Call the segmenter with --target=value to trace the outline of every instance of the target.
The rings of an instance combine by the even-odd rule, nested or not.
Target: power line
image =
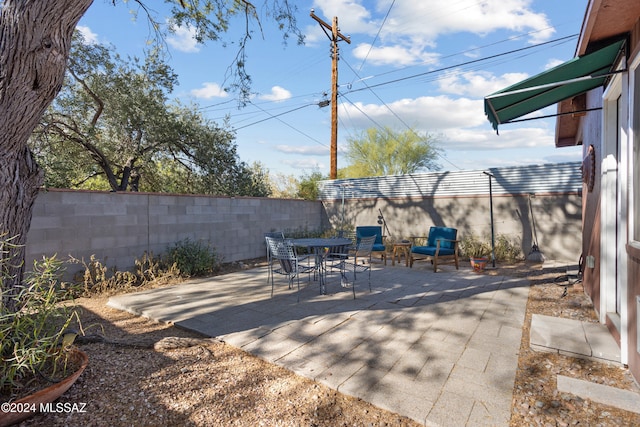
[[[369,86],[365,84],[365,88],[350,90],[345,93],[340,92],[340,95],[372,122],[382,130],[382,126],[353,103],[346,95],[352,93],[358,92],[366,89],[372,92],[389,111],[405,126],[409,129],[411,129],[378,95],[373,92],[373,88],[400,82],[420,77],[434,74],[456,68],[459,68],[488,61],[534,48],[564,41],[575,37],[578,35],[570,35],[534,45],[505,52],[461,63],[454,66],[443,67],[439,69],[413,75]],[[278,117],[294,112],[311,105],[319,105],[316,103],[308,103],[275,115],[270,113],[256,104],[251,103],[265,113],[270,115],[270,117],[256,121],[240,127],[236,128],[236,130],[242,129],[276,118],[284,124],[318,144],[326,147],[327,145],[319,141],[311,136],[283,121]],[[442,159],[456,168],[461,169],[440,154],[438,154]],[[357,72],[345,60],[350,69],[359,77]],[[230,101],[227,101],[216,105],[226,104]],[[457,54],[453,54],[446,57],[454,56]],[[263,104],[269,103],[274,101],[268,101]],[[494,44],[501,43],[496,41]],[[309,95],[300,95],[304,97]]]
[[[297,109],[287,111],[277,115],[273,115],[267,111],[258,106],[254,104],[258,109],[262,110],[262,111],[267,114],[271,116],[258,122],[235,129],[238,130],[250,126],[257,123],[263,122],[270,119],[275,118],[282,123],[293,130],[299,133],[315,142],[324,147],[329,148],[327,145],[318,140],[293,126],[279,118],[279,116],[298,110],[311,105],[317,105],[315,104],[309,104],[301,107],[295,108]]]
[[[478,63],[492,59],[497,58],[550,44],[577,37],[578,33],[573,35],[567,36],[560,38],[517,49],[469,61],[454,65],[443,67],[425,72],[396,79],[357,89],[352,89],[347,93],[351,93],[366,90],[377,87],[383,86],[408,80],[427,75],[434,74],[468,65]]]
[[[369,47],[369,49],[367,53],[363,59],[358,70],[358,72],[354,72],[354,73],[358,78],[359,76],[358,75],[364,65],[376,42],[386,22],[393,7],[395,3],[395,0],[393,0],[384,18],[382,23],[379,28],[377,33]]]
[[[254,104],[252,104],[270,116],[264,119],[236,128],[234,129],[236,130],[240,130],[245,128],[251,126],[279,117],[283,115],[288,114],[309,106],[316,105],[318,104],[309,103],[311,104],[309,104],[303,105],[299,107],[274,115],[270,113],[258,106]]]

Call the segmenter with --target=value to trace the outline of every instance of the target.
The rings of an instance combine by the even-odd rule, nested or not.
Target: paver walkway
[[[366,275],[358,276],[356,300],[352,298],[351,289],[341,288],[338,275],[328,278],[328,295],[319,295],[317,283],[302,277],[300,302],[296,303],[295,290],[288,290],[284,277],[277,277],[274,297],[270,298],[266,267],[191,282],[177,286],[112,297],[109,302],[110,306],[193,330],[214,337],[346,394],[364,399],[379,407],[401,414],[426,425],[509,426],[511,401],[529,287],[527,279],[473,273],[470,268],[443,266],[443,270],[435,273],[426,265],[410,269],[400,265],[374,268],[371,276],[372,292],[368,289]]]

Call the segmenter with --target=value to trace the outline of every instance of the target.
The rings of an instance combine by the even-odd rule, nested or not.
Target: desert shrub
[[[197,241],[192,241],[188,238],[174,244],[168,248],[166,255],[166,263],[170,266],[175,267],[181,276],[189,277],[206,275],[217,270],[220,266],[220,261],[214,249],[207,244]]]
[[[466,257],[486,257],[490,255],[491,251],[491,247],[490,240],[488,242],[486,239],[479,237],[472,233],[464,235],[459,244],[459,248],[461,256]]]
[[[143,256],[140,258],[135,260],[135,268],[136,274],[142,282],[142,284],[153,283],[165,283],[180,276],[179,272],[174,264],[169,265],[160,257],[154,257],[153,253],[144,252]]]
[[[102,263],[95,255],[91,255],[89,261],[83,259],[70,258],[70,262],[82,265],[84,269],[81,274],[77,274],[74,280],[77,284],[77,288],[82,288],[81,294],[85,295],[106,293],[114,291],[122,291],[137,287],[142,283],[142,279],[136,274],[128,271],[118,271],[115,267],[109,268]]]
[[[10,395],[17,393],[37,377],[60,377],[65,375],[64,353],[62,349],[63,335],[74,319],[79,320],[73,306],[60,303],[65,296],[59,285],[63,270],[63,263],[54,256],[34,262],[33,270],[25,274],[24,282],[11,297],[12,301],[11,309],[4,305],[0,307],[0,390]],[[3,269],[0,270],[0,286],[5,278],[1,276]]]
[[[520,240],[515,237],[510,237],[504,234],[497,234],[495,237],[495,246],[494,248],[496,261],[505,262],[516,262],[524,259],[521,248]],[[481,256],[490,257],[492,249],[490,236],[486,235],[479,237],[472,233],[464,236],[460,243],[460,251],[462,256],[470,257],[473,256],[479,257]]]
[[[151,284],[157,284],[166,283],[184,277],[191,277],[205,275],[217,271],[220,267],[220,261],[214,250],[201,242],[195,242],[185,239],[169,247],[164,255],[158,257],[146,252],[139,258],[135,260],[135,271],[120,271],[113,267],[109,268],[105,265],[93,254],[88,261],[82,259],[70,258],[70,262],[82,265],[84,269],[74,277],[74,283],[65,285],[76,296],[80,295],[107,294],[117,292],[127,292]]]
[[[502,234],[498,234],[495,238],[495,256],[497,261],[506,262],[516,262],[524,259],[524,256],[522,252],[520,239],[514,237],[510,238],[506,235]]]

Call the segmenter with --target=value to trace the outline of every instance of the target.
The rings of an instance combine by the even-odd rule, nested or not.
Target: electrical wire
[[[354,72],[357,78],[359,73],[360,72],[373,48],[373,47],[378,39],[381,32],[387,20],[392,9],[395,4],[395,0],[393,0],[390,6],[389,7],[381,25],[372,42],[369,46],[369,51],[368,49],[367,53],[363,59],[358,70],[358,72]]]
[[[267,111],[258,106],[253,104],[259,109],[270,116],[270,117],[264,119],[254,123],[241,127],[234,129],[239,130],[252,125],[272,119],[276,119],[288,127],[297,132],[310,139],[318,144],[327,148],[330,147],[326,144],[325,144],[311,136],[279,118],[281,116],[288,113],[313,105],[317,104],[309,104],[299,107],[295,109],[284,112],[277,115],[273,115]]]
[[[315,104],[308,104],[292,109],[286,111],[279,114],[274,115],[254,104],[251,105],[254,105],[265,113],[269,115],[269,117],[251,123],[244,126],[238,127],[234,129],[236,130],[240,130],[245,128],[251,126],[276,118],[280,117],[280,116],[294,112],[312,105],[317,105]]]
[[[457,68],[467,65],[479,63],[488,60],[505,56],[539,47],[551,44],[559,41],[577,37],[579,35],[576,34],[567,36],[538,44],[517,49],[473,60],[467,61],[462,63],[439,68],[425,72],[412,75],[372,85],[369,85],[362,88],[352,89],[347,93],[352,93],[365,90],[370,90],[370,89],[404,81],[417,78],[422,76],[426,76]]]

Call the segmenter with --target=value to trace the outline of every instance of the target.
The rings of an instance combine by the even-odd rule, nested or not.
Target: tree
[[[436,160],[441,150],[437,147],[437,138],[429,134],[421,135],[411,129],[403,132],[398,132],[387,127],[383,129],[371,128],[357,137],[348,138],[348,146],[345,156],[350,164],[340,172],[344,178],[354,178],[376,176],[397,175],[414,173],[424,169],[429,170],[437,170],[441,169]]]
[[[104,46],[85,44],[81,35],[77,34],[71,50],[66,84],[45,114],[33,135],[31,144],[39,164],[45,169],[45,184],[70,188],[99,188],[114,191],[167,191],[167,185],[172,192],[235,195],[264,195],[267,183],[260,184],[260,171],[254,171],[238,160],[233,132],[204,119],[196,108],[168,102],[177,77],[156,52],[151,52],[142,62],[135,58],[126,62]],[[73,161],[65,159],[67,153],[74,153]]]
[[[93,0],[4,0],[0,5],[0,136],[0,156],[2,163],[0,170],[0,231],[15,239],[16,248],[0,248],[0,277],[2,281],[3,305],[11,309],[11,297],[22,280],[24,269],[24,247],[32,216],[32,208],[43,180],[43,175],[28,146],[28,140],[46,110],[62,87],[74,29],[82,16],[91,4]],[[246,23],[259,21],[259,13],[252,4],[244,0],[215,1],[211,0],[165,0],[172,8],[175,25],[189,25],[195,29],[198,41],[218,40],[229,27],[230,19],[235,16],[246,16]],[[275,20],[285,34],[294,33],[300,37],[293,14],[294,7],[286,0],[265,0],[263,11],[268,18]],[[250,79],[245,69],[244,47],[251,35],[251,30],[247,27],[240,41],[235,66],[236,86],[245,96]],[[148,15],[157,29],[158,23],[142,0],[134,0]],[[112,0],[114,6],[119,2]]]
[[[318,182],[322,180],[328,179],[328,177],[323,177],[320,171],[315,171],[304,175],[300,177],[300,179],[297,196],[300,198],[307,200],[317,200],[319,195]]]
[[[299,183],[298,179],[293,175],[286,175],[283,173],[274,173],[276,174],[268,173],[268,180],[271,193],[271,197],[282,198],[296,198],[298,193]]]

